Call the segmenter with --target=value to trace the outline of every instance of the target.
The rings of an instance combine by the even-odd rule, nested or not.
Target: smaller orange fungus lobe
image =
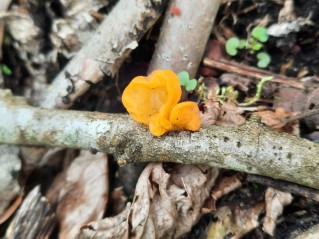
[[[200,119],[200,114],[199,109],[196,103],[194,102],[186,101],[188,102],[183,102],[178,104],[173,108],[170,116],[170,120],[171,122],[177,129],[184,130],[196,131],[199,130],[201,122]]]
[[[198,130],[200,125],[199,114],[199,110],[197,104],[193,102],[185,102],[178,104],[182,93],[179,78],[172,70],[155,70],[148,77],[141,76],[135,77],[125,89],[122,96],[122,100],[123,104],[133,119],[138,122],[148,125],[151,133],[156,136],[160,136],[169,131],[176,130],[190,130],[194,131]],[[181,121],[176,120],[178,114],[184,114],[180,116]],[[175,117],[172,117],[173,111]]]

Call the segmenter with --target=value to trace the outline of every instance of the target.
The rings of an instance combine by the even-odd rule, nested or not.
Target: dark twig
[[[284,123],[288,124],[294,122],[294,121],[302,119],[307,117],[312,116],[319,113],[319,109],[313,109],[315,110],[310,110],[305,112],[292,117],[288,119],[286,119],[280,120]]]
[[[247,181],[257,183],[278,189],[283,191],[287,191],[292,193],[298,195],[309,198],[315,200],[319,202],[319,190],[315,190],[315,189],[300,185],[299,185],[285,181],[274,179],[268,177],[256,175],[248,175],[247,177]]]

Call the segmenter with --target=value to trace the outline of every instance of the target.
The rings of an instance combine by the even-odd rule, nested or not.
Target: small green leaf
[[[260,68],[264,68],[268,66],[271,61],[271,58],[269,54],[265,52],[261,52],[257,54],[257,59],[259,60],[257,64],[258,67]]]
[[[262,43],[256,42],[256,43],[251,45],[252,50],[257,51],[259,51],[263,46],[263,44]]]
[[[252,31],[252,35],[253,37],[261,42],[265,42],[267,41],[269,36],[268,37],[267,29],[264,27],[259,26],[255,27]]]
[[[233,38],[228,39],[225,46],[226,50],[226,51],[229,55],[234,56],[237,54],[237,48],[238,48],[240,44],[240,40],[236,37],[231,37]]]
[[[191,79],[193,80],[189,80],[186,85],[185,89],[187,90],[185,91],[189,91],[187,92],[191,91],[195,89],[197,85],[197,80],[195,79]]]
[[[178,77],[180,81],[181,86],[186,86],[189,81],[189,76],[188,72],[184,71],[182,71],[178,73]]]
[[[247,41],[243,39],[242,38],[239,42],[238,49],[242,49],[246,47]]]
[[[8,76],[12,75],[12,71],[7,65],[3,64],[1,66],[1,70],[3,73],[4,74]]]

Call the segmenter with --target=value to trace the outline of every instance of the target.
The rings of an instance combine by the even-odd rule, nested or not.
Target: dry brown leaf
[[[299,135],[299,129],[298,122],[293,123],[288,125],[283,121],[281,120],[287,119],[293,116],[297,115],[297,113],[291,112],[286,112],[284,108],[276,108],[275,112],[269,110],[253,113],[261,117],[261,122],[265,124],[275,130],[279,132],[284,132],[291,133],[295,135]]]
[[[83,225],[80,230],[78,236],[77,234],[76,239],[103,239],[107,238],[118,239],[122,239],[129,238],[128,234],[129,230],[128,226],[129,228],[127,217],[130,211],[131,205],[132,204],[128,203],[125,210],[119,214],[114,217],[110,217],[105,219],[92,222],[86,225]]]
[[[80,154],[61,175],[59,175],[47,194],[49,201],[57,205],[56,213],[60,226],[59,238],[73,238],[78,232],[82,224],[102,218],[103,213],[108,199],[108,175],[107,156],[102,153],[92,154],[88,151],[83,150]]]
[[[202,105],[204,110],[204,112],[200,114],[202,124],[204,124],[215,125],[220,115],[221,107],[220,102],[211,100],[205,100]]]
[[[215,205],[216,201],[222,197],[224,195],[228,194],[228,193],[237,189],[240,187],[241,187],[242,183],[241,182],[235,174],[234,176],[228,177],[226,176],[220,179],[214,187],[211,193],[212,198],[213,202],[213,207],[215,207]]]
[[[148,165],[144,170],[139,179],[136,188],[135,196],[131,207],[127,214],[126,225],[119,223],[118,228],[104,229],[98,233],[96,231],[94,237],[85,237],[83,233],[89,234],[88,230],[92,224],[88,225],[86,230],[82,230],[82,234],[77,238],[95,238],[95,239],[112,237],[113,238],[132,238],[136,239],[143,238],[147,239],[158,238],[176,238],[191,230],[192,226],[196,223],[202,213],[202,206],[204,202],[209,195],[209,192],[214,183],[219,171],[217,168],[207,167],[205,166],[200,168],[195,165],[183,165],[179,164],[175,166],[170,173],[166,173],[161,163],[154,163]],[[95,223],[110,224],[109,220],[116,220],[113,218],[111,219],[107,218]],[[118,217],[124,219],[121,213]],[[109,234],[111,229],[114,234]],[[117,222],[123,222],[119,218]]]
[[[293,111],[293,104],[296,99],[300,94],[301,90],[293,88],[285,87],[281,87],[278,92],[275,93],[275,98],[273,104],[273,108],[284,108],[286,112],[287,111]],[[300,102],[300,99],[298,102],[304,107],[305,102]]]
[[[282,214],[284,206],[288,205],[292,202],[293,198],[291,194],[287,192],[283,192],[273,188],[269,187],[266,191],[265,197],[266,205],[266,214],[265,219],[263,225],[263,230],[270,235],[273,236],[275,231],[276,223],[277,218]]]
[[[15,213],[14,218],[11,222],[6,231],[6,236],[3,238],[10,239],[15,239],[19,238],[28,239],[44,239],[49,237],[56,224],[56,219],[52,208],[50,204],[45,197],[43,197],[40,191],[40,186],[36,186],[30,191],[24,199],[17,212]]]
[[[222,239],[227,238],[236,239],[241,237],[259,225],[258,218],[264,206],[263,204],[258,204],[252,208],[246,209],[242,209],[237,203],[232,210],[226,206],[220,208],[213,214],[219,219],[212,223],[208,231],[207,235],[207,239]]]
[[[223,85],[232,86],[236,89],[240,90],[242,92],[247,93],[251,84],[251,79],[241,76],[235,74],[225,73],[220,76],[221,84]]]
[[[220,102],[213,100],[210,99],[203,102],[203,105],[204,111],[201,115],[201,120],[203,124],[207,124],[223,126],[241,125],[245,122],[245,118],[240,115],[243,113],[242,109],[238,108],[235,104],[228,102],[230,103],[225,103],[221,104]]]

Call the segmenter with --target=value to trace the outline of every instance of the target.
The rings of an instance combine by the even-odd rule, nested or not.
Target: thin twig
[[[222,60],[223,59],[217,60],[206,58],[204,58],[204,62],[203,60],[204,65],[209,67],[218,69],[223,70],[227,72],[235,73],[241,75],[247,76],[259,79],[261,79],[268,76],[273,76],[272,82],[275,82],[289,86],[299,89],[304,89],[304,87],[302,83],[295,80],[291,78],[285,77],[281,75],[278,75],[268,71],[257,69],[257,68],[244,65],[235,62]]]
[[[311,116],[318,114],[319,114],[319,109],[315,109],[313,110],[307,111],[303,113],[299,114],[288,119],[286,119],[280,120],[284,123],[289,124],[295,121]]]
[[[309,198],[315,200],[319,202],[319,190],[317,190],[303,186],[284,181],[280,180],[275,180],[271,178],[257,175],[248,175],[247,177],[247,181],[257,183],[278,189],[282,191],[286,191],[294,194]]]

